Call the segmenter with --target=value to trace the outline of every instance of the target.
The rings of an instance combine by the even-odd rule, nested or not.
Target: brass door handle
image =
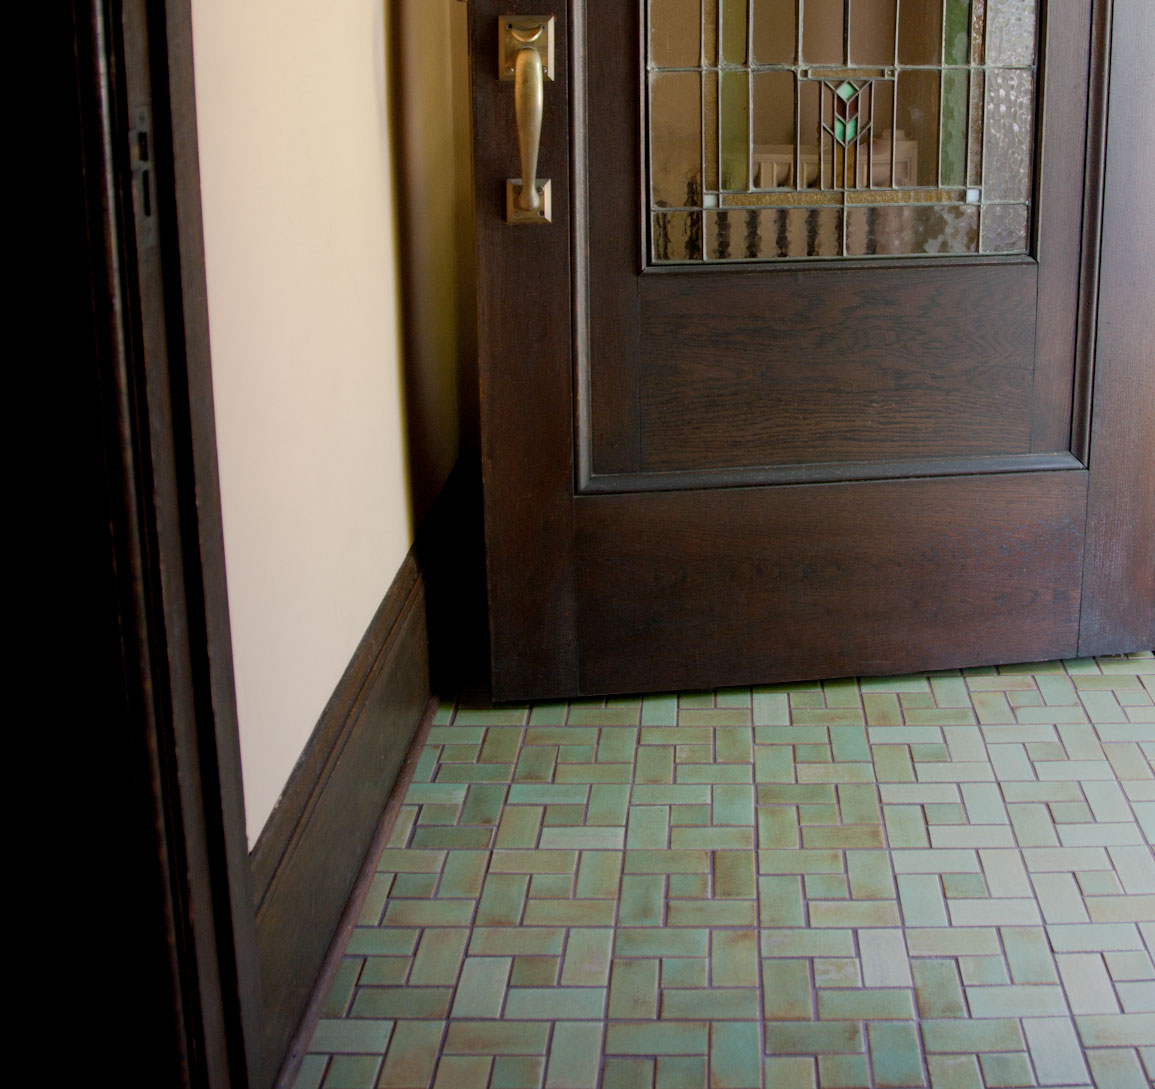
[[[555,17],[551,16],[506,16],[499,19],[501,80],[514,82],[514,98],[521,177],[507,180],[506,218],[508,223],[520,225],[549,223],[552,217],[550,180],[537,178],[544,107],[545,83],[553,78]]]
[[[536,174],[539,156],[542,119],[544,108],[544,72],[540,53],[528,44],[517,51],[515,62],[515,103],[522,181],[516,203],[519,210],[525,212],[537,212],[543,201],[538,191]],[[534,36],[540,36],[543,28],[538,28]]]

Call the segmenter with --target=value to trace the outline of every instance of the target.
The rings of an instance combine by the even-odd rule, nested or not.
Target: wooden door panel
[[[577,501],[578,578],[577,583],[580,688],[587,693],[716,686],[815,677],[886,673],[1072,656],[1077,646],[1083,523],[1088,473],[1073,471],[1001,476],[583,497]]]
[[[855,270],[643,277],[640,292],[642,354],[638,398],[643,471],[674,471],[864,460],[938,458],[1026,453],[1030,450],[1038,273],[1034,261],[1012,265]]]

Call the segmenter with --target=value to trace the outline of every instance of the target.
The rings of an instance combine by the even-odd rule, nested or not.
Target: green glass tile
[[[630,791],[630,786],[623,784],[595,784],[590,787],[589,803],[587,809],[586,822],[587,826],[615,826],[624,825],[626,821]]]
[[[495,847],[505,849],[530,849],[536,845],[543,818],[543,807],[526,805],[507,805],[503,811],[495,839]]]
[[[483,726],[504,725],[524,725],[529,709],[525,707],[509,707],[507,708],[479,708],[475,709],[465,708],[459,709],[454,718],[454,726],[479,725]]]
[[[453,992],[451,988],[441,987],[363,987],[358,989],[350,1014],[352,1018],[362,1019],[373,1018],[439,1019],[446,1017]]]
[[[441,763],[475,763],[478,759],[480,746],[476,744],[447,744],[442,746],[439,757]]]
[[[437,876],[430,874],[402,874],[397,876],[393,883],[390,893],[390,899],[428,899],[432,896],[437,883]]]
[[[766,929],[760,932],[760,952],[765,957],[824,957],[847,958],[855,955],[853,931],[847,930],[838,931],[832,930],[823,931],[794,928]]]
[[[544,827],[580,827],[583,823],[585,812],[584,807],[579,805],[551,805],[545,807],[545,813],[542,823]]]
[[[442,764],[439,768],[436,781],[440,783],[508,782],[513,774],[513,764],[488,764],[450,765]]]
[[[679,764],[709,764],[713,761],[714,755],[712,747],[708,745],[676,745],[675,750],[675,761]]]
[[[684,873],[709,872],[709,852],[705,850],[626,850],[624,872],[629,874],[658,873]]]
[[[977,1057],[973,1055],[932,1055],[927,1057],[927,1064],[932,1086],[936,1089],[984,1089],[984,1084]]]
[[[834,958],[824,957],[813,960],[813,969],[815,985],[819,987],[856,987],[862,984],[859,961],[855,958]]]
[[[919,1013],[925,1019],[955,1019],[967,1017],[968,1013],[956,963],[952,958],[917,958],[910,963],[914,982]]]
[[[1036,1084],[1027,1054],[1019,1052],[1010,1053],[987,1053],[979,1056],[985,1085],[989,1089],[1007,1089],[1011,1087],[1032,1086]]]
[[[789,1021],[809,1021],[814,1018],[812,992],[808,962],[800,959],[772,959],[762,961],[764,1015],[769,1020],[778,1022]]]
[[[705,805],[678,805],[670,807],[670,826],[703,826],[711,823],[711,806]],[[718,788],[722,789],[738,789],[736,788]]]
[[[714,851],[714,896],[718,899],[740,899],[753,898],[755,894],[755,876],[754,855],[752,851]]]
[[[795,808],[791,806],[766,806],[757,808],[758,836],[758,846],[763,849],[793,849],[799,845],[800,833]]]
[[[666,848],[668,840],[669,807],[658,805],[630,805],[626,838],[626,845],[630,848]]]
[[[510,981],[511,985],[527,987],[555,986],[560,962],[558,957],[526,956],[518,956],[513,959],[513,965]]]
[[[833,1022],[767,1022],[765,1026],[767,1052],[774,1054],[813,1054],[863,1051],[865,1045],[861,1025],[856,1022]]]
[[[668,879],[668,898],[673,899],[677,898],[688,899],[706,899],[709,895],[709,876],[705,874],[673,874]]]
[[[406,957],[372,957],[365,960],[360,979],[361,984],[369,986],[380,986],[399,985],[404,983],[409,972],[411,961]]]
[[[682,957],[669,957],[661,960],[661,980],[663,988],[705,988],[708,984],[708,975],[709,963],[705,959]]]
[[[583,850],[580,857],[576,890],[576,896],[580,899],[593,899],[600,898],[617,899],[619,888],[622,863],[622,853],[615,851]]]
[[[413,1085],[427,1086],[433,1074],[445,1025],[442,1021],[401,1021],[397,1025],[388,1049],[378,1083],[379,1089],[408,1089]]]
[[[382,1060],[382,1055],[339,1055],[334,1057],[329,1067],[323,1083],[323,1089],[373,1089]]]
[[[607,1026],[606,1037],[606,1053],[612,1055],[666,1055],[707,1054],[707,1025],[690,1022],[648,1023],[612,1023]]]
[[[698,848],[710,851],[723,851],[746,850],[752,853],[755,845],[754,838],[754,829],[750,827],[718,827],[681,827],[673,830],[670,837],[670,844],[673,849],[691,849]]]
[[[508,1020],[569,1019],[598,1019],[602,1017],[606,994],[605,987],[573,987],[521,988],[510,987],[506,1001],[504,1017]]]
[[[477,1054],[542,1055],[546,1053],[550,1027],[548,1022],[458,1021],[449,1024],[444,1049],[447,1054]]]
[[[785,726],[789,724],[789,698],[786,693],[764,688],[754,688],[752,692],[753,721],[757,725],[774,726],[778,725]]]
[[[754,775],[755,781],[760,784],[789,784],[795,781],[794,751],[792,746],[784,744],[756,745]]]
[[[477,905],[477,912],[474,922],[476,926],[516,926],[521,919],[528,892],[529,876],[522,874],[491,873],[486,877],[481,898]]]
[[[622,957],[707,957],[709,931],[704,929],[671,929],[639,928],[635,929],[621,929],[616,932],[615,956]]]
[[[633,761],[637,742],[638,730],[628,728],[605,728],[600,731],[597,753],[597,762],[614,763],[629,763]]]
[[[977,898],[989,896],[983,876],[978,874],[943,874],[942,879],[944,891],[948,898]]]
[[[1142,1063],[1136,1051],[1129,1049],[1090,1049],[1086,1054],[1095,1084],[1101,1086],[1110,1086],[1114,1089],[1149,1089],[1151,1083],[1144,1074]]]
[[[641,722],[643,726],[671,726],[676,724],[678,703],[676,695],[656,695],[644,697],[642,704],[642,713]]]
[[[706,900],[673,900],[669,903],[666,925],[670,927],[712,927],[753,926],[756,922],[755,904],[753,900],[710,901]]]
[[[797,807],[799,825],[834,825],[839,823],[839,813],[836,805],[801,805]]]
[[[957,803],[948,803],[946,804],[929,804],[924,807],[927,823],[933,825],[956,824],[968,824],[967,814],[963,806]]]
[[[453,804],[427,803],[421,805],[419,814],[416,819],[417,825],[456,825],[460,812],[460,806]]]
[[[346,1012],[356,984],[363,971],[364,960],[356,957],[343,957],[338,967],[320,1015],[325,1018],[339,1018]],[[397,958],[407,971],[408,959]]]
[[[998,985],[1010,982],[1005,960],[1000,956],[959,956],[958,962],[963,981],[967,985]]]
[[[354,928],[346,950],[348,955],[383,956],[410,956],[414,951],[420,931],[416,929],[403,929],[398,927],[382,928],[358,927]]]
[[[664,896],[664,881],[662,875],[628,875],[622,879],[619,916],[618,923],[623,927],[646,926],[660,926],[663,920]]]
[[[711,1089],[760,1089],[762,1069],[762,1051],[757,1024],[716,1020],[711,1025],[709,1067]],[[751,998],[756,998],[756,992],[750,991]]]
[[[682,1056],[664,1055],[658,1057],[656,1063],[657,1069],[656,1074],[655,1089],[702,1089],[706,1085],[707,1061],[705,1056]]]
[[[328,1055],[306,1054],[302,1060],[291,1089],[320,1089],[330,1058]],[[648,1082],[646,1089],[649,1089]]]
[[[802,877],[794,875],[760,876],[758,880],[759,894],[760,926],[765,927],[805,927],[805,907],[802,892]]]
[[[831,749],[829,745],[807,745],[795,745],[794,759],[799,763],[830,763],[833,758]]]
[[[451,1014],[455,1018],[495,1018],[500,1016],[512,962],[511,957],[497,958],[467,957],[462,967]]]
[[[615,959],[612,963],[608,1008],[607,1014],[609,1018],[621,1020],[647,1020],[657,1017],[659,988],[659,961],[655,959]]]
[[[805,876],[805,895],[807,899],[846,899],[849,895],[848,881],[843,875],[829,874],[811,874]]]
[[[839,1055],[823,1054],[818,1056],[819,1083],[822,1089],[866,1089],[870,1084],[866,1055]]]
[[[439,898],[476,898],[480,892],[489,855],[483,851],[467,851],[456,850],[448,852],[437,894]]]
[[[445,859],[445,852],[432,850],[394,849],[386,849],[382,853],[376,869],[383,872],[390,871],[398,873],[440,873]]]
[[[545,1067],[545,1058],[533,1056],[497,1056],[494,1061],[489,1089],[540,1089]]]
[[[555,956],[560,956],[566,932],[557,926],[544,926],[529,930],[523,927],[509,926],[475,926],[469,941],[469,956],[531,956],[535,954]]]
[[[426,746],[419,757],[413,776],[413,784],[422,784],[431,781],[436,769],[439,750],[430,746]]]
[[[552,781],[554,769],[557,758],[557,746],[534,746],[524,748],[517,762],[513,778],[515,783],[548,783]],[[511,790],[510,801],[514,802],[522,800]]]
[[[980,1020],[958,1019],[929,1020],[922,1023],[923,1040],[927,1052],[977,1053],[991,1051],[1025,1051],[1026,1045],[1019,1023],[1016,1019],[994,1019]]]
[[[718,930],[712,935],[710,969],[711,984],[715,987],[756,987],[758,982],[758,953],[756,933],[752,930]]]
[[[752,987],[741,989],[674,989],[663,991],[661,1003],[661,1018],[668,1020],[703,1020],[707,1019],[754,1020],[758,1018],[758,991]]]
[[[611,928],[588,929],[576,928],[570,932],[562,968],[561,983],[562,987],[607,987],[609,980],[613,932]]]
[[[912,1020],[915,1015],[913,999],[908,989],[877,989],[845,990],[825,989],[818,992],[818,1016],[820,1020]]]
[[[642,727],[640,741],[643,746],[659,745],[663,746],[697,744],[710,746],[713,742],[713,730],[708,727],[697,727],[680,726],[676,727]]]
[[[424,932],[415,957],[409,979],[410,985],[451,985],[455,983],[469,937],[468,929],[431,929]],[[368,985],[371,981],[362,977],[362,985]]]
[[[888,851],[846,851],[846,859],[851,897],[860,900],[891,900],[897,896]]]
[[[674,782],[674,747],[662,745],[647,745],[638,750],[633,781],[638,784],[665,784]]]
[[[403,805],[398,812],[397,816],[387,838],[386,848],[403,848],[407,843],[418,812],[417,807],[410,805]],[[378,870],[384,868],[378,866]]]
[[[610,1058],[605,1062],[602,1089],[653,1089],[655,1059],[643,1059]]]
[[[559,765],[555,772],[555,783],[628,783],[631,779],[632,769],[630,764],[603,764],[593,765],[589,763],[593,755],[592,750],[561,747],[559,751]]]
[[[875,1085],[879,1089],[896,1089],[900,1087],[920,1087],[924,1085],[921,1055],[916,1027],[912,1024],[881,1024],[873,1023],[868,1026],[870,1053]]]
[[[755,818],[755,791],[752,785],[715,785],[712,792],[713,811],[713,824],[718,825],[753,825]]]
[[[577,863],[577,850],[494,850],[490,860],[489,873],[572,873]]]
[[[559,725],[564,724],[566,714],[568,710],[568,703],[561,701],[556,702],[547,702],[534,705],[531,711],[528,724],[532,726],[547,725]]]
[[[545,926],[569,926],[588,927],[609,926],[613,924],[616,904],[612,901],[602,900],[544,900],[538,901],[530,900],[527,905],[523,924],[528,927]]]
[[[543,850],[616,851],[624,846],[625,830],[621,828],[603,827],[564,827],[560,828],[544,828],[539,839],[539,847]]]

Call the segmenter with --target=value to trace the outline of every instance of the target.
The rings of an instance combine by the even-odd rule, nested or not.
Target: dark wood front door
[[[821,66],[806,61],[801,17],[793,66],[760,64],[758,12],[803,11],[790,0],[722,1],[723,12],[745,14],[746,42],[737,60],[698,37],[690,61],[664,60],[646,47],[652,19],[719,9],[708,0],[575,0],[546,7],[472,0],[484,480],[494,696],[518,698],[744,684],[822,676],[889,673],[1147,648],[1155,639],[1155,385],[1151,323],[1141,304],[1152,283],[1151,118],[1124,93],[1105,115],[1107,79],[1122,92],[1121,58],[1153,34],[1142,0],[1039,2],[1036,44],[1013,72],[992,63],[994,47],[929,76],[898,43],[891,63],[853,67],[855,46]],[[558,55],[546,91],[539,177],[552,180],[552,224],[507,226],[504,180],[519,173],[512,92],[497,80],[499,16],[556,14]],[[945,124],[928,135],[899,194],[900,104],[927,78],[944,105],[957,79],[971,110],[987,110],[986,151],[1025,125],[1021,176],[999,182],[980,164],[950,166]],[[655,149],[668,88],[687,87],[706,120],[693,137],[717,149],[728,80],[744,80],[751,147],[733,170],[715,149],[669,199]],[[794,150],[758,143],[755,80],[793,80]],[[864,138],[852,180],[843,100],[892,117],[889,143]],[[802,178],[826,154],[841,183],[777,189],[767,170]],[[988,0],[986,18],[1016,19],[1036,6],[1028,0]],[[805,101],[812,93],[822,118],[812,147],[803,144]],[[805,2],[848,19],[839,40],[850,42],[850,4]]]

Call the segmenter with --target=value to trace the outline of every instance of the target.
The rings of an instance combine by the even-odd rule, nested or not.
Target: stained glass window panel
[[[650,261],[674,263],[1025,253],[1030,243],[1038,9],[1037,0],[641,0],[648,22],[648,170],[651,198]]]

